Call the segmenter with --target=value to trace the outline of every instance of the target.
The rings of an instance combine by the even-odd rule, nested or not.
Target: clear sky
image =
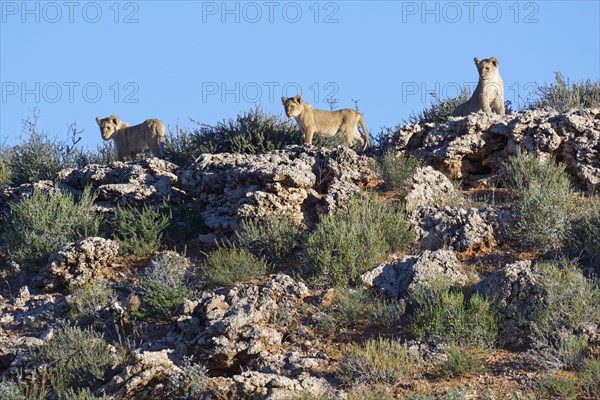
[[[395,126],[430,103],[428,93],[435,90],[443,96],[456,96],[459,86],[476,84],[477,72],[472,58],[498,56],[505,85],[505,97],[517,104],[525,99],[535,83],[552,82],[556,70],[573,80],[600,79],[600,1],[229,1],[0,1],[0,108],[0,142],[9,145],[19,143],[22,121],[38,108],[41,128],[52,135],[64,139],[69,124],[76,122],[84,132],[84,144],[92,149],[102,141],[94,117],[115,114],[133,124],[152,117],[162,119],[171,130],[178,121],[181,126],[193,126],[189,118],[211,124],[260,104],[267,112],[282,113],[281,97],[301,92],[305,100],[320,108],[329,109],[327,97],[339,100],[339,108],[354,107],[353,99],[358,99],[369,130],[375,135],[384,126]]]

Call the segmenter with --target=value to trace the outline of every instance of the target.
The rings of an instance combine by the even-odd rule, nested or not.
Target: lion
[[[370,145],[369,134],[366,128],[362,114],[356,110],[350,109],[344,109],[331,111],[316,109],[309,104],[303,101],[301,96],[298,95],[290,98],[282,97],[281,99],[284,106],[287,117],[295,119],[305,139],[305,144],[312,144],[313,134],[320,134],[326,136],[335,136],[338,132],[344,134],[348,146],[352,148],[355,144],[356,139],[363,147],[363,152]],[[362,129],[364,138],[361,135],[358,127],[359,123]]]
[[[465,116],[471,113],[482,111],[487,113],[491,113],[493,108],[495,112],[501,115],[505,115],[504,92],[504,83],[499,73],[498,66],[499,62],[496,56],[481,60],[478,58],[473,58],[479,73],[479,82],[471,98],[466,102],[458,106],[453,112],[452,116]]]
[[[128,158],[135,160],[138,155],[150,150],[155,157],[164,158],[165,152],[164,146],[165,142],[165,127],[161,120],[155,119],[149,119],[138,125],[133,126],[119,119],[119,117],[114,114],[106,118],[95,117],[100,128],[102,137],[105,140],[113,139],[114,141],[119,161],[124,161]]]

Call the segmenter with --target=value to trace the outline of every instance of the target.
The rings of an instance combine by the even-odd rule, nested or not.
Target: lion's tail
[[[365,137],[365,141],[363,149],[364,152],[368,147],[372,146],[371,145],[369,135],[369,134],[366,128],[362,114],[360,114],[359,119],[359,123],[361,127],[363,132],[363,136]]]

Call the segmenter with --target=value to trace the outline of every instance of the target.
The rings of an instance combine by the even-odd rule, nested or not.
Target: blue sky
[[[556,70],[573,80],[600,79],[600,7],[597,1],[239,1],[0,1],[0,18],[0,142],[11,146],[20,140],[22,120],[39,109],[41,129],[59,138],[65,138],[68,125],[75,122],[84,130],[82,143],[91,149],[102,142],[94,117],[116,114],[129,123],[138,123],[150,117],[160,118],[172,129],[178,121],[181,126],[193,126],[189,118],[211,124],[260,104],[267,112],[282,113],[281,96],[294,96],[300,90],[305,100],[320,108],[328,109],[327,97],[338,99],[339,108],[354,107],[352,99],[358,99],[369,130],[375,135],[384,126],[395,126],[430,103],[428,93],[434,90],[444,96],[456,96],[459,86],[476,84],[477,72],[472,58],[498,56],[507,99],[517,103],[525,99],[535,83],[552,82]]]

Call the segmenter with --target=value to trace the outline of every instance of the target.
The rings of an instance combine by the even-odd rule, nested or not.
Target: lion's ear
[[[479,64],[481,61],[481,59],[477,57],[475,57],[474,60],[475,64],[478,65],[479,65]]]
[[[295,96],[295,99],[297,103],[301,104],[302,102],[302,97],[300,95],[296,95],[298,96]]]
[[[498,61],[497,57],[493,56],[489,58],[489,61],[493,63],[492,64],[496,67],[497,67],[499,63],[499,59]]]
[[[113,114],[113,115],[110,116],[110,120],[113,124],[117,125],[119,120],[118,116],[117,116]]]
[[[100,124],[101,121],[101,117],[96,117],[96,120],[97,124]]]
[[[286,98],[286,97],[281,97],[281,100],[284,105],[287,99]]]

